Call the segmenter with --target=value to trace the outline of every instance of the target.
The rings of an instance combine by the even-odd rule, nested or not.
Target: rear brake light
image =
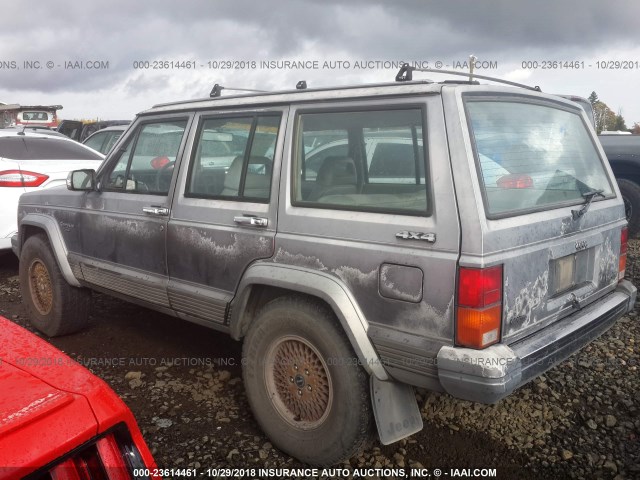
[[[458,345],[479,349],[484,348],[499,341],[502,312],[502,265],[483,269],[459,267],[458,288],[456,341]]]
[[[624,279],[626,268],[627,253],[628,245],[628,228],[624,227],[621,231],[621,241],[619,261],[619,268],[618,279],[619,281]]]
[[[521,174],[511,174],[500,177],[496,182],[499,187],[505,189],[518,189],[533,188],[533,180],[530,176]]]
[[[99,440],[96,444],[98,452],[104,466],[109,474],[109,480],[128,480],[132,478],[127,471],[127,467],[122,457],[122,453],[112,434]]]
[[[43,174],[28,171],[14,170],[7,170],[5,171],[0,171],[0,187],[36,187],[42,185],[49,177]]]
[[[139,472],[134,478],[151,478],[147,475],[140,473],[141,469],[146,468],[137,449],[118,433],[111,433],[99,439],[78,451],[48,470],[49,475],[52,480],[133,480],[136,468]]]

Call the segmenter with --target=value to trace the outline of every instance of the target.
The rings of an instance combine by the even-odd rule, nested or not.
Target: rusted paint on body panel
[[[504,315],[507,325],[506,335],[511,333],[528,327],[538,319],[541,307],[545,307],[545,301],[547,297],[549,285],[549,272],[547,269],[532,282],[526,282],[525,286],[521,288],[511,303],[510,300],[511,295],[508,295],[504,305]],[[508,281],[505,281],[505,289],[508,285]]]
[[[385,297],[378,291],[378,279],[380,268],[379,257],[371,255],[361,255],[357,245],[348,243],[334,246],[323,245],[321,249],[305,242],[288,239],[289,250],[280,245],[271,261],[276,263],[293,265],[331,273],[345,283],[354,294],[369,323],[374,324],[382,330],[387,328],[413,335],[436,339],[442,344],[452,344],[453,334],[453,285],[455,281],[455,272],[449,275],[425,274],[421,287],[425,293],[425,297],[418,302],[409,302]],[[399,252],[386,251],[384,255],[391,261],[405,260]],[[442,301],[442,289],[452,292]],[[416,255],[413,259],[417,264],[421,262],[420,256]],[[441,272],[437,267],[437,260],[428,259],[436,264],[434,270]],[[321,250],[323,254],[321,258],[314,253]],[[426,292],[432,293],[427,299]],[[440,262],[448,262],[444,258]],[[418,268],[408,266],[404,268]]]
[[[251,230],[240,232],[225,228],[213,229],[203,227],[176,225],[170,225],[167,240],[171,246],[173,254],[169,256],[169,262],[168,266],[172,280],[179,282],[183,280],[228,292],[234,292],[239,273],[243,272],[250,263],[257,259],[270,257],[273,250],[273,240],[259,231]]]

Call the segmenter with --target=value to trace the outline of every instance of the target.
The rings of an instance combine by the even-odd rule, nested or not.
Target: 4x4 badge
[[[436,235],[432,233],[412,232],[407,231],[404,231],[396,233],[396,238],[407,239],[424,240],[431,243],[435,243],[436,239]]]

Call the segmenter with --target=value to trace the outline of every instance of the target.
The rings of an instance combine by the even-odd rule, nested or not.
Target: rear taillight
[[[624,227],[621,231],[621,240],[619,262],[619,268],[618,279],[619,281],[624,279],[626,268],[627,253],[628,245],[628,228]]]
[[[36,187],[42,185],[49,177],[43,174],[21,170],[7,170],[3,171],[0,171],[0,187]]]
[[[529,175],[517,174],[511,174],[500,177],[496,182],[499,187],[505,189],[518,189],[533,188],[533,179]]]
[[[502,279],[502,265],[483,269],[460,267],[458,279],[456,341],[457,345],[479,349],[484,348],[499,341],[502,312],[502,292],[503,288]]]
[[[145,474],[147,470],[136,447],[132,443],[129,436],[120,434],[116,432],[104,436],[96,441],[76,452],[55,466],[48,469],[48,477],[45,475],[41,478],[50,478],[54,480],[118,480],[147,479],[151,477]]]

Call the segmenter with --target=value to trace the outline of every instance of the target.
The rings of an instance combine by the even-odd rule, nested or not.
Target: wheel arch
[[[44,233],[48,239],[61,272],[65,280],[71,285],[79,288],[81,285],[74,275],[68,260],[68,251],[58,225],[56,221],[51,217],[43,214],[33,213],[29,213],[20,220],[19,235],[19,240],[18,244],[21,251],[24,244],[29,237],[40,233]]]
[[[230,319],[230,335],[237,340],[242,339],[255,319],[258,311],[267,301],[282,295],[301,294],[316,298],[328,305],[337,317],[364,369],[370,374],[383,381],[390,379],[380,359],[367,335],[368,323],[357,303],[345,285],[338,279],[323,272],[289,265],[255,264],[246,271],[238,288],[238,293],[231,304]]]

